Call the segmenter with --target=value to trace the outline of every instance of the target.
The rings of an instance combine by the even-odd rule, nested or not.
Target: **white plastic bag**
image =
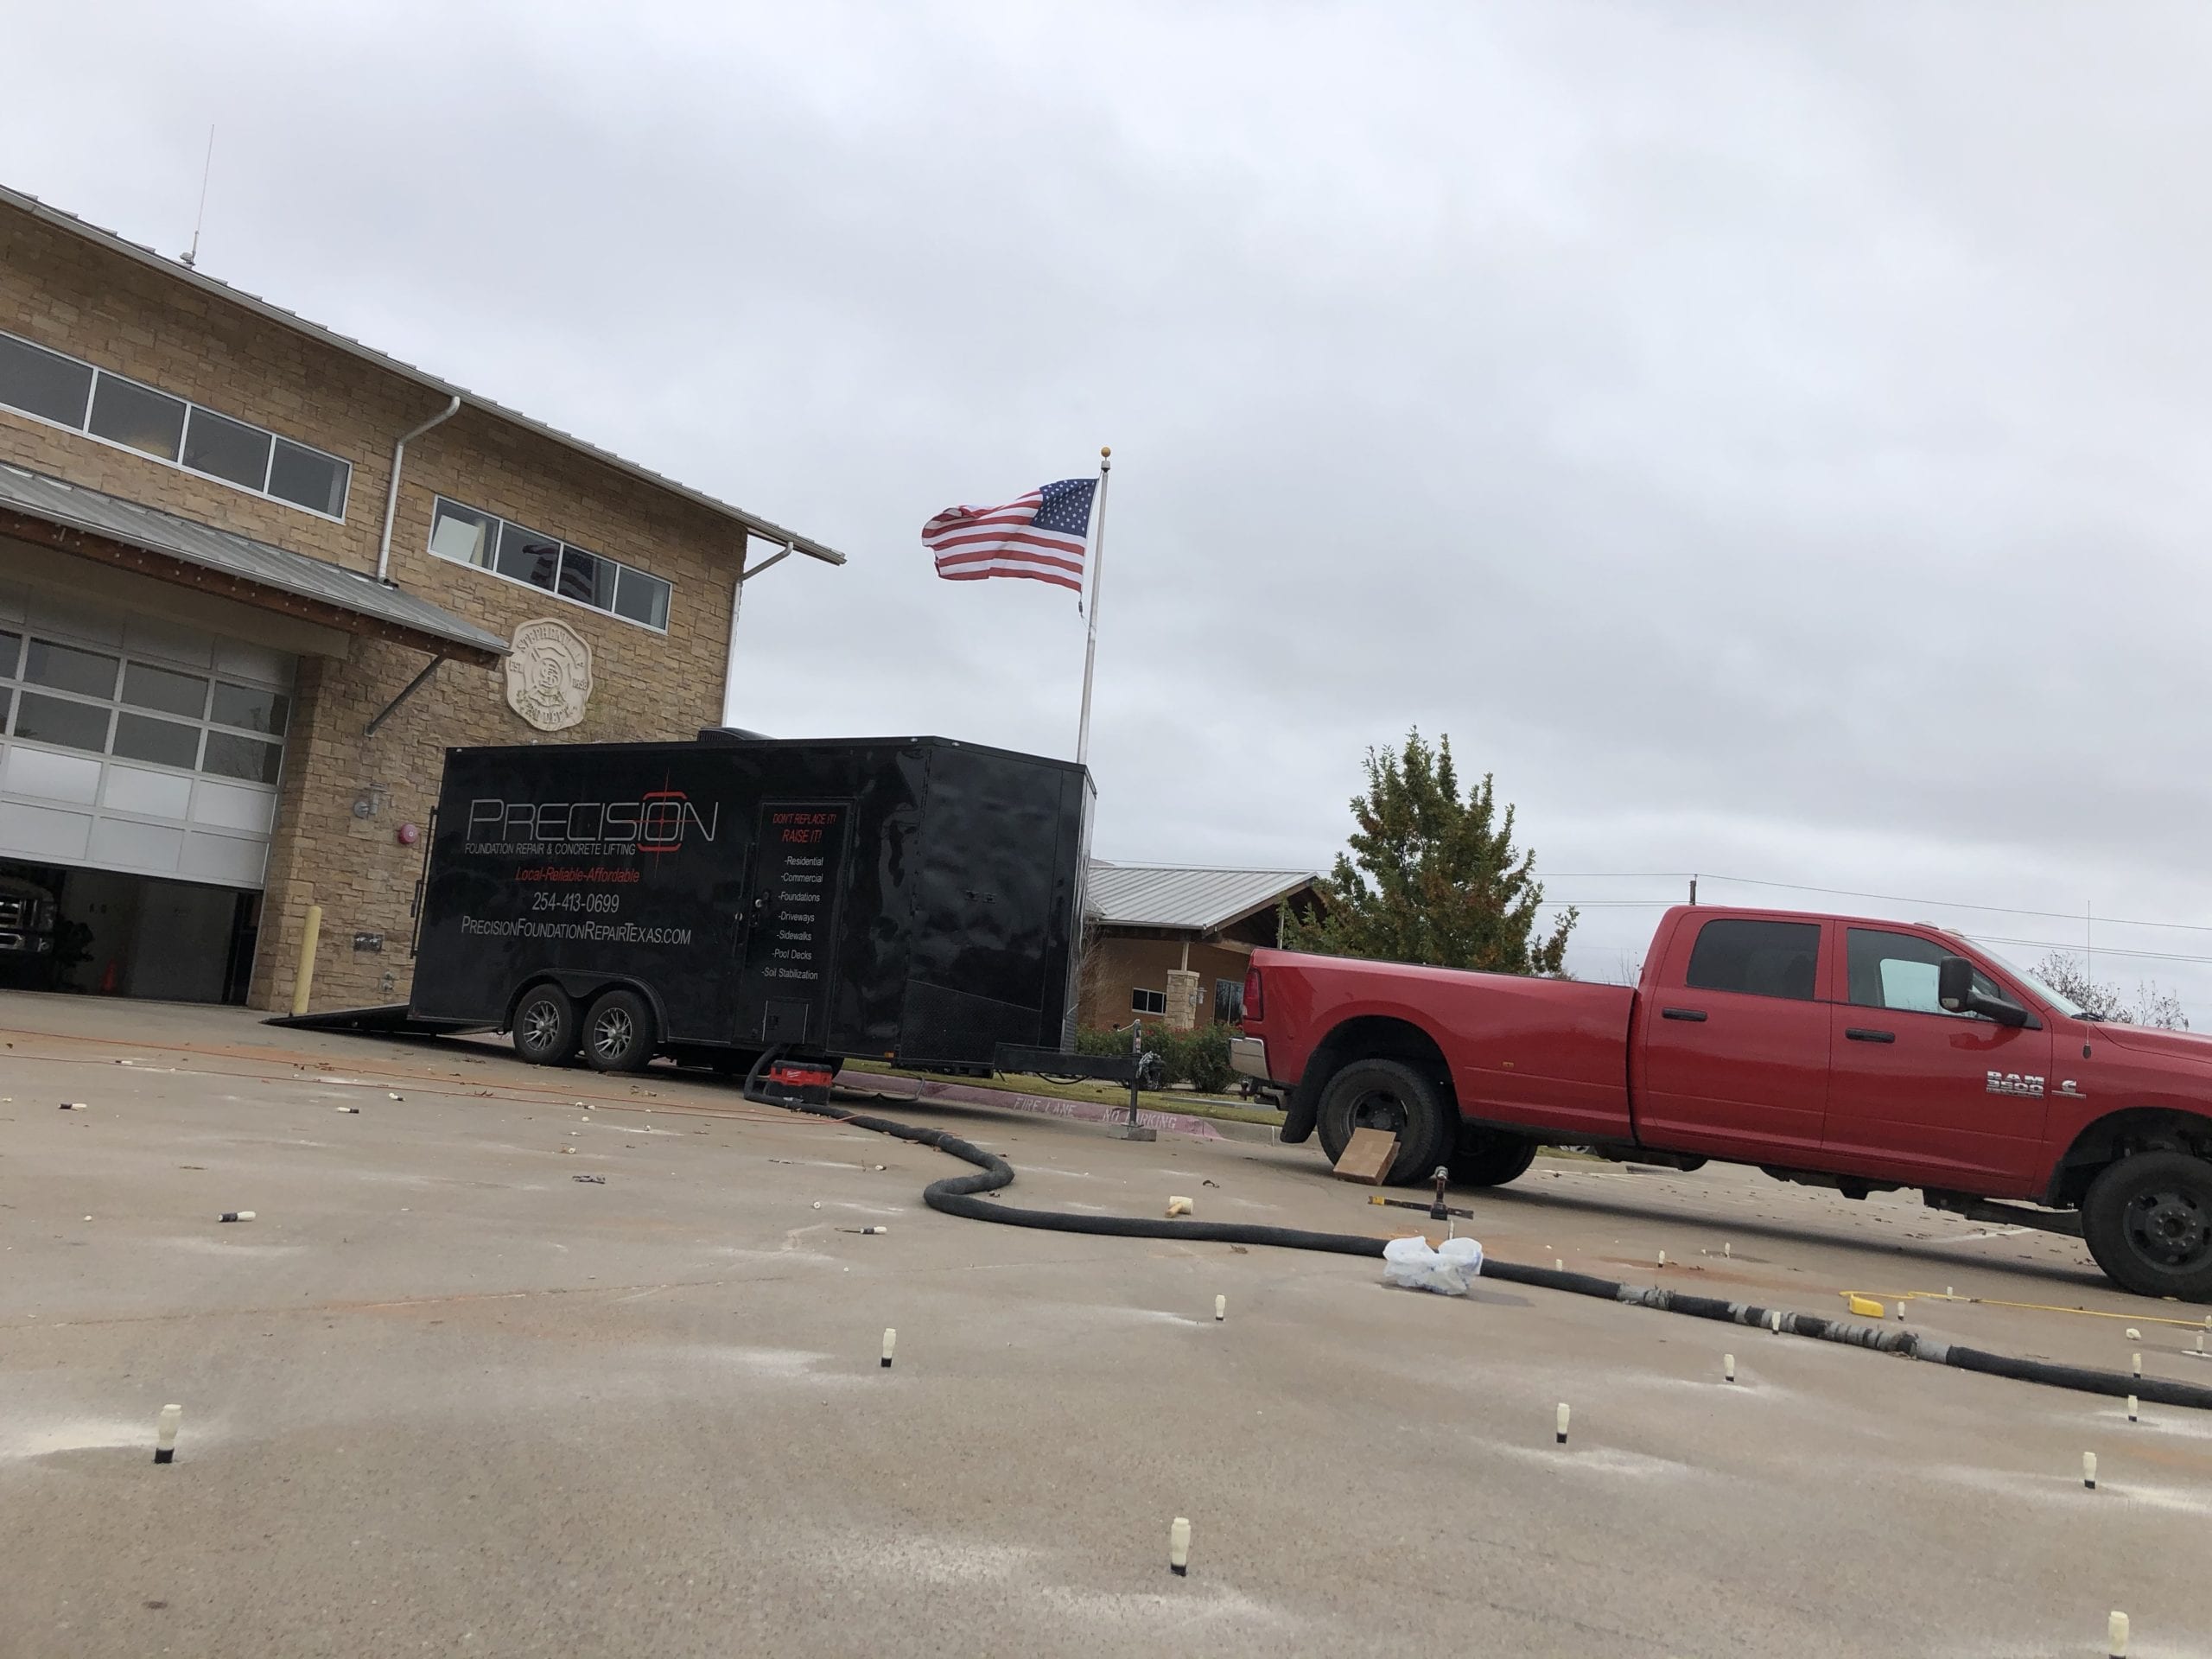
[[[1451,1237],[1439,1248],[1430,1246],[1425,1238],[1415,1236],[1391,1240],[1386,1244],[1384,1255],[1386,1282],[1403,1287],[1428,1290],[1448,1295],[1466,1295],[1471,1281],[1479,1274],[1483,1255],[1479,1242],[1469,1237]]]

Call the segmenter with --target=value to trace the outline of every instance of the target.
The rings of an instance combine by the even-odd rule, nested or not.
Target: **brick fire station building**
[[[313,988],[317,1007],[396,1001],[408,991],[411,902],[446,747],[537,741],[685,739],[720,720],[742,581],[791,553],[842,564],[832,550],[550,428],[18,193],[0,187],[0,984],[276,1007],[289,1002],[308,907],[324,907]]]

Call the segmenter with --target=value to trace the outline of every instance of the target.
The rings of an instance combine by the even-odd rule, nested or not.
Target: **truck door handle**
[[[1863,1027],[1847,1028],[1845,1034],[1849,1040],[1885,1044],[1895,1043],[1896,1038],[1894,1032]]]
[[[1675,1007],[1662,1008],[1662,1019],[1702,1023],[1707,1020],[1707,1014],[1704,1010]]]

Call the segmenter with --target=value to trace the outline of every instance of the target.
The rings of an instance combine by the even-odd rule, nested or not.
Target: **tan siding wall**
[[[1097,939],[1085,959],[1078,1019],[1083,1027],[1127,1027],[1133,1016],[1130,996],[1135,989],[1167,990],[1166,972],[1181,965],[1184,947],[1177,941],[1134,938],[1109,935]],[[1210,944],[1194,944],[1189,947],[1189,967],[1203,978],[1197,1018],[1201,1024],[1212,1023],[1216,979],[1231,979],[1241,984],[1249,964],[1249,956]],[[1150,1024],[1159,1017],[1145,1016]]]
[[[371,738],[364,728],[425,664],[422,653],[357,639],[348,660],[302,659],[251,997],[256,1007],[288,1005],[307,906],[325,906],[313,1001],[319,1008],[406,995],[408,912],[422,852],[396,841],[402,823],[427,826],[447,746],[553,741],[683,740],[720,718],[732,587],[744,547],[740,525],[494,417],[467,410],[410,446],[403,470],[390,574],[399,586],[504,639],[525,620],[556,616],[591,645],[595,686],[582,724],[549,740],[506,708],[501,671],[448,664]],[[393,441],[443,405],[425,389],[3,207],[0,209],[0,328],[340,455],[354,467],[343,525],[0,410],[0,459],[362,571],[375,568]],[[428,553],[433,494],[439,493],[640,568],[675,584],[665,636]],[[356,931],[385,935],[382,956],[353,953]],[[378,815],[363,823],[352,809],[365,794],[378,800]],[[100,599],[100,576],[88,573],[87,598]]]

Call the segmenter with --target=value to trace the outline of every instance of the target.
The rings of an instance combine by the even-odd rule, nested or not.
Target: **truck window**
[[[1879,930],[1853,927],[1847,930],[1847,971],[1850,1001],[1853,1005],[1964,1018],[1978,1017],[1942,1009],[1937,999],[1938,963],[1949,952],[1941,944],[1916,937]],[[1977,969],[1973,982],[1979,992],[2011,1000],[2010,994]]]
[[[1700,929],[1687,968],[1686,984],[1694,988],[1737,992],[1804,1001],[1815,1001],[1820,924],[1723,918],[1706,922]]]

